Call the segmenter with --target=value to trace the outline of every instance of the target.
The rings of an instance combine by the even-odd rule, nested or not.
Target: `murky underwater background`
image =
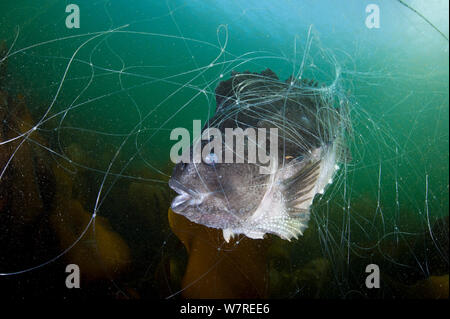
[[[0,293],[11,298],[38,296],[71,297],[105,296],[114,298],[247,297],[298,298],[425,298],[448,297],[448,194],[449,188],[448,5],[446,1],[193,1],[39,1],[6,1],[0,3],[0,108]],[[173,166],[169,158],[171,129],[178,127],[192,128],[192,119],[206,120],[215,110],[214,90],[218,82],[229,77],[231,70],[258,72],[270,67],[282,80],[304,68],[304,76],[329,84],[335,79],[336,66],[342,70],[341,80],[351,101],[352,137],[348,139],[352,156],[323,198],[315,201],[312,222],[303,237],[289,243],[272,236],[260,241],[243,238],[226,245],[220,233],[191,223],[168,211],[173,194],[166,185]],[[67,264],[77,264],[81,272],[81,289],[66,289]],[[381,288],[369,290],[365,284],[368,264],[377,264],[381,272]],[[80,9],[80,29],[66,28],[67,4],[76,3]],[[380,8],[380,28],[366,27],[366,6],[372,3]]]

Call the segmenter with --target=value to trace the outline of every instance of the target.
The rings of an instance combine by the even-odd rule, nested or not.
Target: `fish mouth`
[[[226,209],[222,210],[215,206],[213,210],[202,207],[201,204],[211,199],[211,193],[199,193],[187,187],[177,180],[175,179],[169,179],[169,187],[179,194],[172,200],[171,207],[172,211],[185,217],[192,222],[203,225],[207,227],[218,228],[223,229],[235,224],[237,217]]]
[[[191,199],[190,195],[185,193],[179,195],[174,198],[171,204],[171,209],[176,212],[179,212],[183,210],[188,206],[188,203]]]
[[[169,183],[169,187],[179,194],[179,195],[174,198],[171,204],[171,209],[175,212],[179,213],[189,206],[196,205],[200,204],[202,200],[199,197],[195,192],[188,188],[178,181],[170,178]]]

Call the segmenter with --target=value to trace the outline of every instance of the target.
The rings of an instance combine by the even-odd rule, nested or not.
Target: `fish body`
[[[241,234],[253,239],[260,239],[269,232],[287,240],[299,237],[307,227],[310,216],[310,208],[316,195],[322,194],[335,175],[344,148],[342,143],[345,123],[341,108],[335,106],[326,89],[317,87],[315,83],[289,79],[283,83],[270,69],[258,73],[233,73],[229,80],[221,82],[216,89],[217,112],[206,124],[203,131],[214,129],[220,132],[239,129],[246,130],[250,128],[259,133],[258,129],[266,129],[266,133],[276,132],[275,136],[256,136],[247,135],[244,139],[244,153],[239,153],[236,145],[231,145],[225,136],[218,137],[224,150],[203,153],[200,162],[185,161],[177,164],[168,185],[179,194],[173,201],[171,207],[173,211],[186,217],[193,222],[210,227],[222,229],[224,238],[228,242],[234,235]],[[212,139],[195,141],[189,151],[191,159],[197,144],[202,150]],[[226,150],[232,150],[235,155],[232,162],[226,162]],[[252,156],[251,150],[261,152],[265,157],[264,161],[258,156]]]

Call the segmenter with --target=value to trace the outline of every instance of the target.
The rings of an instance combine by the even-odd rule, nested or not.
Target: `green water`
[[[352,230],[352,238],[368,237],[375,242],[386,237],[398,236],[399,232],[422,234],[439,218],[448,216],[449,111],[448,98],[448,41],[419,16],[397,1],[330,1],[186,1],[79,1],[81,28],[66,29],[66,2],[45,0],[37,3],[26,1],[3,1],[0,7],[0,40],[5,38],[8,48],[14,43],[7,60],[9,77],[1,89],[25,95],[31,112],[41,132],[50,142],[48,153],[64,165],[71,161],[94,176],[85,209],[91,212],[96,208],[111,220],[113,227],[131,242],[140,240],[130,233],[135,225],[127,225],[128,219],[112,208],[120,202],[129,201],[129,183],[145,181],[164,186],[172,171],[168,153],[174,142],[169,139],[170,130],[177,127],[191,128],[193,119],[206,120],[215,110],[214,90],[219,80],[228,78],[231,70],[258,72],[271,67],[282,80],[299,71],[304,58],[305,76],[329,84],[335,79],[335,68],[338,64],[342,71],[340,80],[351,101],[353,136],[349,141],[352,159],[316,210],[319,220],[326,215],[326,207],[339,212],[328,218],[339,226],[336,232],[348,239],[350,232],[345,221],[350,216],[358,222]],[[407,1],[448,36],[448,3],[444,1]],[[380,6],[380,29],[370,29],[365,26],[366,7],[371,2]],[[159,250],[162,238],[157,237],[152,244]],[[149,256],[143,264],[158,258]],[[166,208],[157,214],[165,215]],[[97,194],[101,205],[96,204]]]

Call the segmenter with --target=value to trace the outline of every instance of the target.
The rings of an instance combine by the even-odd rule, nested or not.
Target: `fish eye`
[[[184,171],[185,167],[186,169],[187,163],[181,162],[180,162],[180,167],[181,171]]]
[[[212,164],[218,163],[218,156],[214,153],[210,153],[204,157],[204,162],[209,165],[214,165]]]

